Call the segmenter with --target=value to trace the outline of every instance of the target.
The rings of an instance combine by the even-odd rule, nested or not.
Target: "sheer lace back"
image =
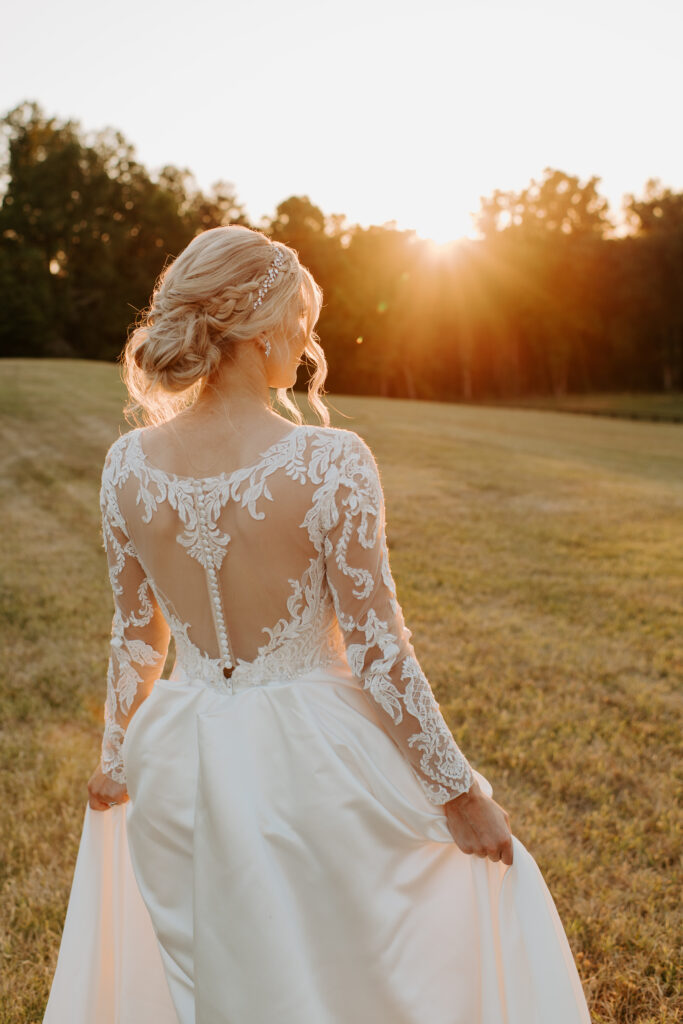
[[[145,453],[143,428],[122,436],[110,448],[103,471],[101,497],[103,532],[115,602],[102,757],[103,770],[120,781],[126,781],[119,748],[129,719],[161,673],[172,633],[179,666],[227,694],[277,678],[292,678],[344,656],[368,696],[382,708],[389,731],[416,772],[430,800],[440,804],[470,787],[471,773],[446,724],[411,647],[391,575],[386,544],[383,496],[376,463],[366,443],[352,431],[303,425],[293,429],[245,468],[207,478],[180,476],[161,469]]]
[[[304,465],[306,435],[299,427],[282,440],[269,447],[254,464],[234,472],[201,479],[170,474],[151,463],[143,448],[143,431],[132,433],[124,462],[132,471],[119,491],[118,503],[137,553],[181,653],[190,643],[205,659],[219,662],[223,679],[239,669],[243,677],[247,667],[294,674],[305,669],[318,652],[324,634],[335,631],[336,624],[329,600],[325,603],[319,554],[309,534],[298,527],[313,502],[315,487]],[[302,618],[301,612],[307,607],[315,615]]]

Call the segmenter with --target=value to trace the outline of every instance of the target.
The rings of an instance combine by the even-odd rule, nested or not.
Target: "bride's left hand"
[[[121,804],[127,802],[129,798],[125,784],[118,783],[102,772],[98,766],[88,781],[89,805],[93,810],[108,810],[112,804]]]

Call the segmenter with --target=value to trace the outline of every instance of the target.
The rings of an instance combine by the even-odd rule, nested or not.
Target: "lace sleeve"
[[[375,457],[362,439],[351,431],[340,459],[338,483],[334,501],[329,505],[330,519],[325,537],[326,571],[336,613],[344,635],[347,657],[352,671],[363,683],[364,691],[380,706],[386,717],[386,729],[410,763],[430,802],[441,805],[469,789],[472,782],[471,768],[456,744],[410,643],[411,633],[404,621],[390,568],[386,540],[384,499]]]
[[[139,561],[118,504],[116,486],[122,468],[113,447],[105,460],[100,497],[103,537],[114,604],[104,715],[105,722],[101,753],[101,771],[117,782],[125,784],[125,773],[121,753],[121,746],[127,726],[139,706],[149,694],[164,665],[170,638],[170,631],[153,594],[146,574]]]

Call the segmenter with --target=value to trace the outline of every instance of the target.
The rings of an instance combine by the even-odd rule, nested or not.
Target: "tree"
[[[2,326],[3,350],[19,354],[69,354],[95,358],[113,358],[120,352],[135,312],[145,306],[165,260],[178,254],[200,230],[226,223],[247,221],[230,185],[219,181],[207,197],[199,190],[189,170],[165,166],[154,181],[135,157],[134,149],[120,133],[108,128],[86,139],[76,123],[47,118],[36,103],[24,103],[8,113],[1,123],[6,142],[5,190],[0,215],[0,246],[3,271],[0,277],[0,298],[4,312],[13,309],[12,321]],[[33,268],[18,290],[15,283],[19,264]],[[49,330],[44,326],[36,308],[49,309]],[[22,312],[16,310],[21,295]]]
[[[675,193],[669,188],[663,187],[659,179],[650,179],[646,184],[642,200],[629,195],[624,198],[625,213],[636,238],[632,264],[637,271],[642,293],[642,306],[646,314],[650,344],[654,348],[661,385],[667,392],[682,386],[683,377],[683,193]]]
[[[515,344],[508,347],[510,370],[519,382],[521,373],[520,348],[526,349],[528,360],[536,363],[539,386],[560,395],[565,393],[580,370],[581,360],[577,359],[593,330],[596,321],[586,296],[587,276],[584,269],[593,264],[596,249],[612,226],[607,216],[608,203],[597,191],[598,177],[592,177],[583,185],[576,176],[547,167],[540,182],[534,181],[519,193],[496,190],[489,199],[482,197],[480,212],[474,220],[483,239],[483,254],[488,254],[495,271],[498,297],[508,322],[514,324]]]
[[[496,232],[508,228],[517,228],[527,237],[557,235],[574,235],[603,237],[612,226],[608,216],[608,201],[599,195],[597,188],[600,178],[593,176],[582,186],[578,178],[547,166],[540,182],[533,180],[527,188],[518,193],[495,190],[491,198],[480,197],[481,210],[474,217],[475,226],[483,237],[489,237]]]

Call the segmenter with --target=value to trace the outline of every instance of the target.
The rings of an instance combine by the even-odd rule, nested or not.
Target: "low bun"
[[[137,368],[145,375],[150,389],[160,388],[172,394],[182,393],[197,384],[202,378],[210,376],[220,365],[223,353],[221,348],[214,338],[209,316],[205,308],[197,307],[176,310],[171,314],[153,316],[154,320],[138,330],[131,340],[131,354]]]

